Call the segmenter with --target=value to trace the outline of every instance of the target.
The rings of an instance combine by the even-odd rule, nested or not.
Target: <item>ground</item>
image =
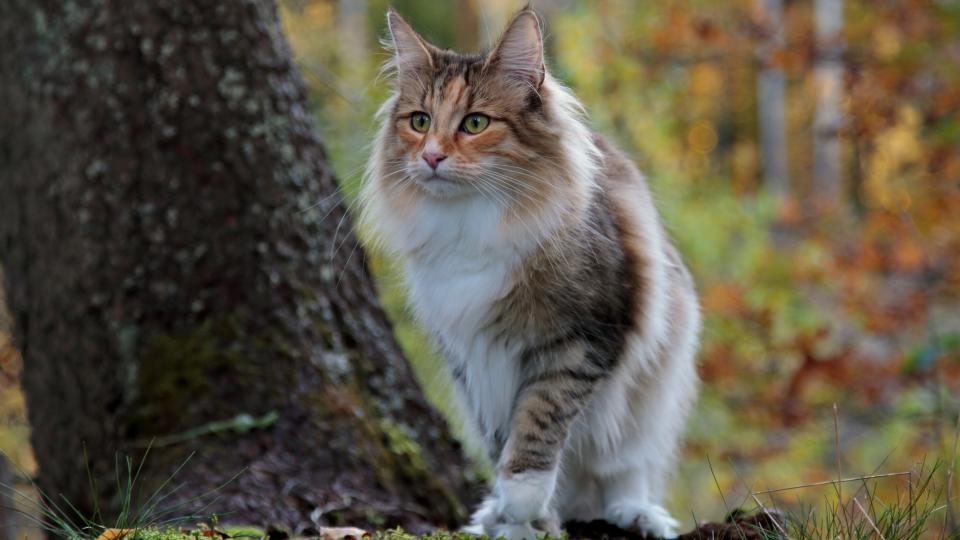
[[[150,527],[139,530],[106,529],[96,540],[196,540],[207,538],[272,540],[289,537],[283,531],[266,531],[253,527],[222,526],[202,524],[191,528],[162,528]],[[697,529],[679,536],[677,540],[750,540],[776,537],[776,531],[783,526],[773,522],[770,516],[763,514],[747,516],[735,512],[723,523],[709,523],[700,525]],[[316,536],[300,537],[322,540],[477,540],[474,536],[459,532],[439,531],[419,537],[399,529],[369,532],[355,528],[321,528]],[[598,521],[589,523],[569,523],[566,527],[566,540],[640,540],[645,537],[630,533],[604,522]]]

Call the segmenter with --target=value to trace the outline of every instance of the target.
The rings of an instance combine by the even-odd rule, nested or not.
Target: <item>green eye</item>
[[[462,126],[463,130],[470,134],[477,134],[483,131],[488,127],[490,120],[488,116],[478,113],[474,113],[466,116],[463,121]]]
[[[427,131],[429,128],[431,120],[429,115],[425,113],[421,112],[417,112],[412,114],[411,119],[411,126],[415,131],[423,133]]]

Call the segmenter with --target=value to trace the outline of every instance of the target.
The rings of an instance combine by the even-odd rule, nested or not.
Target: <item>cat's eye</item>
[[[421,112],[416,112],[411,115],[411,126],[415,131],[423,133],[427,132],[430,126],[431,120],[429,115],[425,113]]]
[[[490,122],[490,118],[484,114],[474,113],[466,116],[463,121],[461,128],[466,132],[470,134],[477,134],[485,130],[488,126]]]

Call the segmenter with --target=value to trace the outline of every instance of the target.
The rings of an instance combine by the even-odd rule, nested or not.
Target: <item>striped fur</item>
[[[585,126],[581,105],[544,69],[539,22],[528,8],[514,17],[498,44],[487,55],[462,55],[427,44],[394,11],[387,14],[393,40],[396,90],[380,110],[381,129],[373,148],[362,196],[365,222],[382,247],[402,257],[414,311],[446,357],[465,410],[497,470],[492,493],[476,512],[470,531],[530,539],[540,531],[557,532],[563,520],[605,519],[638,532],[670,537],[676,523],[660,504],[687,412],[695,398],[697,386],[694,358],[701,321],[692,279],[664,231],[643,178],[630,159]],[[465,115],[478,111],[490,117],[489,127],[472,135],[459,128]],[[429,113],[430,129],[423,134],[411,127],[412,114]],[[434,171],[422,157],[426,151],[445,156]]]

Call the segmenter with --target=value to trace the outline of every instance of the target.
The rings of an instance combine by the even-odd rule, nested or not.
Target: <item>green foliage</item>
[[[216,516],[213,516],[210,524],[202,523],[194,527],[187,528],[181,527],[159,527],[153,526],[136,529],[122,537],[127,540],[200,540],[208,538],[224,538],[258,540],[268,538],[267,533],[259,528],[247,526],[218,526]]]

